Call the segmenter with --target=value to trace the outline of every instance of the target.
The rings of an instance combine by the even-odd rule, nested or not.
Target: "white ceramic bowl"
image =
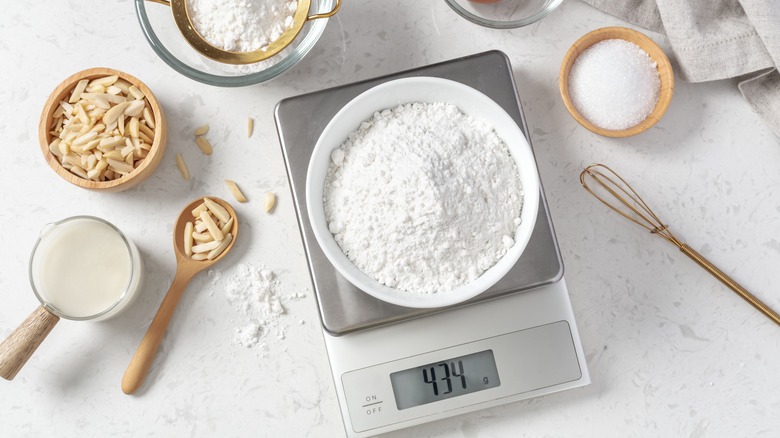
[[[455,81],[429,77],[412,77],[387,82],[370,89],[356,97],[342,108],[327,125],[315,146],[308,168],[306,186],[306,203],[311,224],[318,243],[329,260],[341,275],[361,290],[378,299],[395,305],[417,308],[442,307],[459,303],[479,295],[500,280],[515,264],[523,252],[531,236],[537,216],[540,190],[538,173],[531,148],[522,132],[514,121],[497,103],[477,90]],[[522,222],[515,234],[515,245],[492,267],[475,280],[450,291],[432,294],[415,294],[383,285],[367,275],[354,265],[343,252],[328,229],[324,213],[323,196],[324,185],[330,162],[331,151],[341,145],[350,133],[356,130],[362,122],[370,118],[374,112],[412,102],[436,103],[443,102],[455,105],[463,112],[491,125],[506,144],[517,165],[524,194],[524,201],[521,216]]]

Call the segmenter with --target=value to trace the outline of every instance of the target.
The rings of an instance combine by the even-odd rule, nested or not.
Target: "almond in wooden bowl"
[[[86,189],[102,191],[120,191],[133,187],[147,178],[152,174],[162,159],[167,141],[167,125],[163,111],[151,90],[142,82],[129,74],[109,68],[92,68],[77,73],[64,80],[50,95],[44,107],[39,124],[39,138],[42,151],[49,165],[63,178],[73,184]]]
[[[674,84],[673,70],[668,58],[660,47],[648,37],[638,31],[621,27],[608,27],[595,30],[583,36],[573,44],[563,59],[559,76],[559,87],[564,104],[574,119],[584,127],[597,134],[610,137],[626,137],[638,134],[650,128],[663,116],[672,99]]]

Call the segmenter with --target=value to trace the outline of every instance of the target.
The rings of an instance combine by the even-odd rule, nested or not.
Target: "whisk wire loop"
[[[648,231],[661,237],[679,248],[681,243],[636,191],[621,177],[610,168],[602,164],[594,164],[587,167],[580,175],[580,182],[584,188],[601,202],[617,213]],[[622,207],[606,200],[593,189],[587,182],[587,177],[593,180],[622,205]]]

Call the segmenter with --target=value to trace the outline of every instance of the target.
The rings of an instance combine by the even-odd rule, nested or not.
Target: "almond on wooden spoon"
[[[139,347],[132,359],[122,379],[122,391],[127,394],[133,394],[142,384],[150,368],[177,305],[190,280],[197,274],[225,257],[235,243],[238,232],[238,219],[234,210],[226,201],[213,197],[195,200],[185,207],[179,215],[174,228],[174,250],[177,261],[177,271],[173,281],[161,305]],[[205,240],[211,240],[198,242],[195,238],[196,233]],[[202,232],[196,231],[203,223]]]

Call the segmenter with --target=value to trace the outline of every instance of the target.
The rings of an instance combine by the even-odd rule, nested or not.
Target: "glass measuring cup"
[[[89,216],[75,216],[44,226],[31,253],[28,272],[32,288],[41,305],[0,345],[0,376],[11,381],[61,318],[80,321],[91,320],[103,320],[114,316],[131,303],[142,283],[142,261],[137,247],[115,226],[100,218]]]

